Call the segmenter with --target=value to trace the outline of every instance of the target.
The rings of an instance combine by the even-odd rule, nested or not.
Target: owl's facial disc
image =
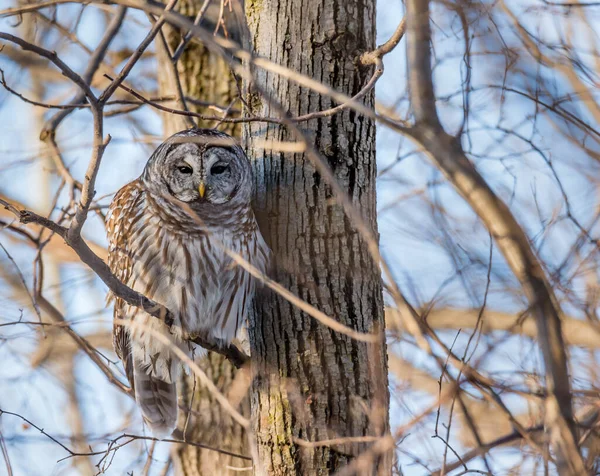
[[[214,204],[222,204],[228,202],[236,193],[244,176],[244,169],[236,158],[235,152],[226,147],[209,147],[204,150],[193,144],[181,144],[168,151],[165,159],[163,173],[169,193],[176,198],[184,202],[206,202]]]

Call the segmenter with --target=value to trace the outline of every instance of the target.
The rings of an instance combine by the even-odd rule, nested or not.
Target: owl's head
[[[187,203],[194,202],[203,202],[217,205],[227,203],[235,198],[249,200],[252,188],[251,167],[243,151],[228,134],[209,129],[190,129],[175,134],[160,145],[150,158],[141,177],[147,187]]]

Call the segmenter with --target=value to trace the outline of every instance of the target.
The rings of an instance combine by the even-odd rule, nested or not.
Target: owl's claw
[[[198,336],[193,337],[190,335],[189,341],[204,348],[204,349],[218,353],[226,357],[236,368],[240,368],[250,360],[250,357],[233,344],[227,344],[224,340],[213,338],[211,341],[204,337]]]

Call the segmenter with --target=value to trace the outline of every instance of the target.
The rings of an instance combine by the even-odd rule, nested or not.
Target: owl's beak
[[[202,199],[205,195],[206,187],[204,182],[200,182],[200,184],[198,188],[199,194]]]

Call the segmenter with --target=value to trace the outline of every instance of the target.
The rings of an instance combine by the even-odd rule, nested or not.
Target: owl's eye
[[[216,165],[211,168],[211,174],[215,175],[219,175],[225,172],[229,167],[226,165]]]
[[[192,168],[188,166],[181,166],[177,167],[179,172],[183,174],[192,174],[193,172]]]

